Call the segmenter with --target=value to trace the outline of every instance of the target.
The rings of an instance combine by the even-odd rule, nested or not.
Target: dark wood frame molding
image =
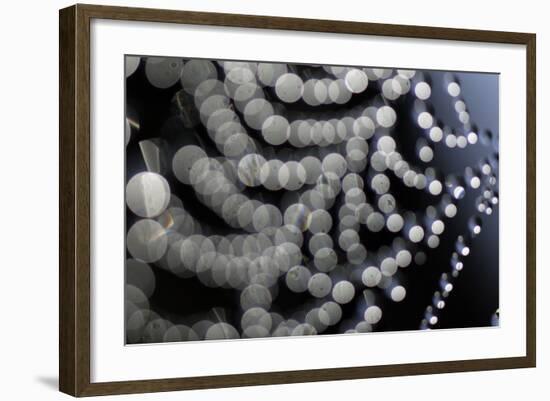
[[[60,271],[59,304],[60,311],[59,342],[59,387],[61,391],[74,396],[86,396],[242,386],[352,379],[532,367],[536,366],[536,269],[535,262],[536,240],[536,34],[412,26],[245,15],[86,5],[79,4],[60,10],[59,18],[60,40],[60,107],[59,111],[60,131],[60,195]],[[90,127],[90,22],[92,18],[121,20],[302,31],[482,42],[517,44],[526,46],[527,86],[527,195],[527,234],[526,238],[527,258],[526,356],[519,357],[357,367],[200,377],[91,383],[90,378]]]

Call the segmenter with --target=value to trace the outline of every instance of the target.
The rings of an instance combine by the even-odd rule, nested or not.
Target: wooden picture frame
[[[395,376],[534,367],[536,362],[536,320],[535,307],[536,293],[535,264],[536,230],[536,173],[535,169],[536,151],[535,127],[536,115],[536,39],[535,34],[337,21],[227,14],[86,5],[79,4],[60,10],[59,18],[60,38],[60,115],[60,193],[59,213],[60,219],[60,266],[59,387],[62,392],[75,396],[86,396],[242,386],[370,378]],[[527,142],[527,171],[526,284],[526,356],[518,357],[339,368],[214,376],[92,383],[90,379],[91,344],[90,323],[90,60],[90,23],[91,19],[102,19],[268,29],[432,39],[518,44],[526,47],[527,94],[527,118],[526,122]]]

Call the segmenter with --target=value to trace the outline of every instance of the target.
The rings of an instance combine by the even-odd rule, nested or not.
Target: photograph
[[[60,401],[79,398],[138,401],[343,401],[349,399],[426,401],[545,400],[550,374],[550,348],[543,343],[550,329],[550,292],[543,290],[550,277],[543,265],[550,218],[550,187],[544,184],[550,161],[543,150],[550,148],[550,56],[550,26],[544,3],[527,0],[521,3],[465,0],[451,5],[434,0],[395,0],[390,3],[219,0],[100,1],[93,4],[29,0],[5,3],[0,32],[3,60],[0,64],[2,110],[1,285],[0,371],[4,372],[0,400]]]
[[[130,345],[170,342],[249,339],[319,335],[357,335],[381,332],[499,327],[499,73],[449,71],[393,66],[322,65],[273,61],[229,60],[127,54],[124,58],[125,92],[124,122],[125,198],[125,344]]]

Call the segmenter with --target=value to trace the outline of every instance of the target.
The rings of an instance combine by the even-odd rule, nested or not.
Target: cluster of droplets
[[[484,214],[497,202],[495,175],[489,161],[465,171],[464,177],[444,176],[433,167],[420,167],[403,159],[393,135],[398,116],[391,103],[405,96],[414,96],[413,112],[419,129],[426,134],[417,143],[418,162],[428,165],[434,158],[433,144],[442,141],[451,149],[477,143],[477,133],[457,136],[448,127],[439,128],[429,106],[431,88],[421,71],[327,66],[316,67],[316,75],[287,64],[178,59],[149,57],[144,62],[145,75],[152,86],[163,90],[179,83],[182,88],[174,98],[185,126],[192,128],[202,124],[206,137],[187,142],[169,157],[159,138],[140,141],[139,145],[147,170],[129,177],[126,188],[126,204],[137,219],[127,231],[126,245],[131,258],[127,260],[127,336],[130,342],[181,341],[319,334],[336,325],[341,333],[372,332],[383,317],[381,297],[393,302],[402,302],[408,294],[399,270],[426,263],[425,249],[438,248],[447,220],[457,215],[457,204],[468,188],[483,189],[476,206]],[[225,308],[215,308],[192,319],[188,325],[173,322],[150,309],[149,299],[156,288],[152,264],[183,278],[195,277],[206,287],[238,290],[241,313],[239,324],[230,324]],[[434,295],[434,304],[428,307],[422,328],[436,325],[438,312],[442,309],[469,249],[465,244],[481,231],[480,219],[475,218],[468,238],[458,237],[456,251],[451,258],[452,272],[441,275],[440,288]],[[198,221],[184,206],[165,177],[168,172],[193,191],[195,198],[235,232],[221,235],[208,221]],[[403,209],[390,191],[391,173],[404,185],[435,196],[438,201],[421,213]],[[308,300],[286,317],[273,307],[282,285],[290,292],[308,294]],[[316,110],[318,105],[344,105],[373,85],[381,94],[360,104],[334,113]],[[382,246],[372,252],[361,240],[361,230],[376,234],[384,230],[395,235],[391,246]],[[471,129],[464,100],[457,99],[453,106],[466,130]],[[353,301],[358,305],[360,318],[344,319],[342,308]],[[313,108],[311,114],[293,113],[287,106],[300,101]],[[136,71],[142,60],[128,57],[126,63],[127,78]],[[140,126],[127,116],[126,144]],[[461,88],[454,80],[447,85],[449,96],[459,98]],[[285,191],[276,202],[268,194]]]
[[[497,180],[493,169],[488,161],[483,161],[478,168],[466,167],[464,175],[465,185],[474,190],[482,192],[476,199],[476,214],[468,220],[466,233],[456,237],[455,248],[451,255],[448,270],[441,274],[437,290],[433,294],[432,303],[427,306],[420,324],[420,329],[431,329],[438,325],[440,313],[445,309],[447,299],[450,295],[459,276],[465,266],[465,259],[471,254],[471,246],[482,231],[483,222],[482,215],[492,215],[492,208],[498,204],[498,198],[496,194]],[[454,185],[449,185],[450,192],[454,194],[456,199],[462,199],[464,188],[456,184],[456,179],[451,180]],[[499,326],[499,310],[491,317],[491,325]]]

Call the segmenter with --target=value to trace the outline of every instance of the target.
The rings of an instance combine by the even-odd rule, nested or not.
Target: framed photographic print
[[[79,5],[60,10],[60,391],[76,396],[146,392],[530,367],[535,367],[535,38],[533,34],[274,17]]]

